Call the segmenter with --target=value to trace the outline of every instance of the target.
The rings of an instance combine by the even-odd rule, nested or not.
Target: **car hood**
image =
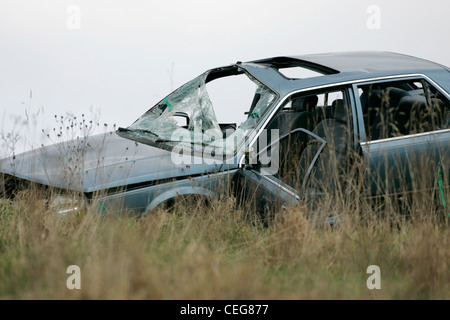
[[[80,139],[64,142],[30,151],[0,161],[0,172],[44,185],[88,193],[108,189],[187,176],[198,175],[220,170],[221,163],[204,164],[201,158],[193,158],[192,164],[187,163],[175,164],[172,160],[172,152],[130,140],[119,136],[114,132],[94,136],[84,139]]]

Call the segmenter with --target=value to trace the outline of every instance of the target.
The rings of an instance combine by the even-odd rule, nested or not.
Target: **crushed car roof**
[[[254,61],[253,63],[267,64],[275,66],[281,66],[284,60],[298,61],[299,63],[304,62],[305,65],[315,65],[323,68],[328,69],[330,74],[334,73],[355,72],[367,73],[367,72],[401,70],[405,72],[415,71],[419,69],[441,69],[444,67],[439,64],[422,59],[402,54],[387,52],[368,51],[366,52],[351,52],[331,53],[304,55],[298,56],[278,57]]]
[[[251,61],[242,64],[243,66],[254,67],[262,67],[272,69],[277,69],[293,67],[297,67],[309,69],[324,74],[322,76],[300,79],[288,79],[282,76],[278,77],[271,73],[258,72],[258,78],[277,91],[281,88],[292,90],[335,83],[350,81],[369,79],[376,77],[416,74],[423,74],[438,82],[445,84],[445,90],[450,93],[450,82],[448,78],[449,69],[439,64],[419,58],[401,54],[388,52],[368,51],[362,51],[360,52],[347,52],[316,54],[296,56],[283,56]]]

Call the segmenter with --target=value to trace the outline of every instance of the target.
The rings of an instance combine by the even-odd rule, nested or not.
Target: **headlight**
[[[67,215],[78,211],[82,209],[84,205],[82,198],[80,196],[72,195],[56,195],[51,198],[49,205],[50,208],[54,210],[59,214],[63,215]]]

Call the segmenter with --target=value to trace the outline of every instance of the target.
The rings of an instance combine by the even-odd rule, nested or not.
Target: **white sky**
[[[55,126],[54,115],[63,116],[70,112],[78,116],[84,113],[90,119],[90,109],[100,113],[100,122],[126,127],[172,90],[208,69],[237,62],[281,55],[295,55],[339,51],[368,50],[387,50],[417,56],[450,66],[448,34],[450,30],[450,2],[442,0],[419,1],[415,0],[340,0],[281,0],[275,1],[257,0],[169,0],[163,1],[125,0],[0,0],[0,133],[6,134],[14,130],[27,139],[18,148],[30,148],[30,144],[49,143],[38,133],[43,129],[49,130]],[[370,30],[366,24],[371,15],[367,10],[373,4],[380,9],[380,29]],[[80,29],[69,29],[67,25],[74,21],[72,11],[67,11],[72,4],[80,9]],[[27,115],[37,115],[35,122],[26,127],[16,122],[17,117],[25,120]],[[0,157],[9,153],[0,140]]]

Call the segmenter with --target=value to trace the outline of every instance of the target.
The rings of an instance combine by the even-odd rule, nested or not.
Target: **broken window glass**
[[[206,147],[213,148],[214,154],[226,157],[234,155],[237,149],[243,142],[250,131],[254,129],[271,105],[275,102],[277,95],[257,80],[249,75],[242,68],[234,67],[225,68],[209,71],[190,81],[169,95],[149,110],[126,130],[139,138],[148,140],[158,143],[164,143],[170,146],[181,145],[194,151],[204,151]],[[220,123],[216,116],[216,112],[210,98],[206,84],[212,81],[226,77],[230,77],[243,74],[249,82],[254,84],[254,90],[247,101],[253,101],[252,105],[242,106],[230,106],[233,110],[225,110],[229,114],[237,114],[234,123]],[[245,121],[238,125],[238,123],[244,113],[248,116]],[[180,126],[179,116],[186,118]],[[237,111],[237,107],[244,108]],[[224,110],[217,110],[223,114]]]

